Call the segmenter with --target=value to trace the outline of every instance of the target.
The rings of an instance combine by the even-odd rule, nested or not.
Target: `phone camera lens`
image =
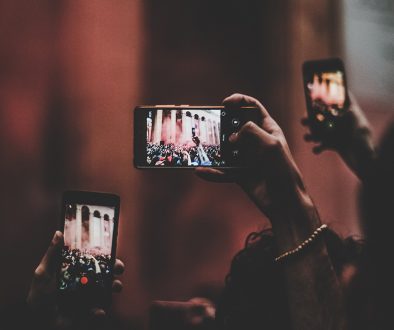
[[[237,127],[240,125],[240,120],[237,118],[233,118],[232,121],[232,126],[236,128]]]
[[[223,110],[221,113],[221,117],[222,115],[224,117],[226,114],[225,110],[224,112]]]
[[[333,129],[334,127],[335,126],[333,121],[330,120],[326,122],[326,125],[328,129]]]

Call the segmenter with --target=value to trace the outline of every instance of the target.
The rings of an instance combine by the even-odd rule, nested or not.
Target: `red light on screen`
[[[80,282],[82,285],[86,285],[88,282],[88,278],[86,276],[82,276],[84,277],[81,277]]]

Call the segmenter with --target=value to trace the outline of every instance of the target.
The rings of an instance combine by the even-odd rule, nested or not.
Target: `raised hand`
[[[312,150],[316,155],[326,150],[332,150],[337,152],[353,172],[362,180],[367,174],[375,156],[374,146],[372,141],[370,124],[362,111],[354,96],[350,94],[350,106],[346,113],[341,119],[345,124],[338,126],[335,132],[335,136],[330,137],[326,135],[324,138],[316,136],[310,132],[304,135],[304,139],[308,142],[312,142],[316,144]],[[304,117],[301,121],[302,125],[310,128],[310,120]]]

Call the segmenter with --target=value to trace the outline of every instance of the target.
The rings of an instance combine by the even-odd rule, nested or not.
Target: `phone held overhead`
[[[305,62],[302,67],[305,96],[311,132],[317,137],[335,137],[335,132],[345,124],[346,118],[346,114],[350,104],[347,88],[346,77],[343,63],[340,59],[335,58],[310,61]]]

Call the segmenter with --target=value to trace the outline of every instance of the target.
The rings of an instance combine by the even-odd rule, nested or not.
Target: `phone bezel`
[[[180,170],[192,170],[199,166],[152,166],[142,165],[146,163],[146,115],[146,111],[151,109],[156,110],[160,109],[167,110],[195,109],[200,110],[215,110],[228,111],[225,106],[212,106],[206,105],[202,106],[192,105],[139,105],[134,108],[134,134],[133,139],[134,143],[133,160],[134,167],[138,169],[150,169],[173,170],[175,169]],[[208,168],[229,169],[239,168],[235,166],[204,166]],[[245,110],[252,109],[260,112],[257,106],[243,106],[239,109]],[[220,145],[222,145],[222,136],[220,136]],[[222,126],[221,128],[221,134],[222,132]]]

